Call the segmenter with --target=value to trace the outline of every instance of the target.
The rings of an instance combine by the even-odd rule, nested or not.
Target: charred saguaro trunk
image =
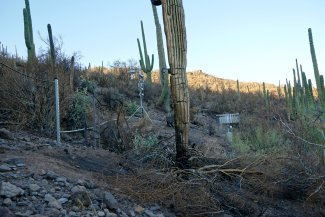
[[[187,159],[187,151],[189,132],[189,100],[188,83],[186,75],[187,57],[187,42],[186,35],[185,18],[182,0],[162,0],[161,3],[162,3],[164,26],[166,38],[171,77],[170,78],[172,98],[174,109],[175,126],[176,148],[177,153],[176,157],[179,162],[182,162]]]

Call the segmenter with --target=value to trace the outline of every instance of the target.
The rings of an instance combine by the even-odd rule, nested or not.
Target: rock
[[[17,201],[17,206],[28,206],[29,204],[29,202],[27,201],[19,201],[18,203]]]
[[[16,217],[30,217],[31,216],[33,212],[31,211],[25,211],[27,212],[22,213],[24,212],[17,212],[15,213]]]
[[[2,164],[1,166],[0,164],[0,172],[10,172],[12,170],[10,166],[6,164]]]
[[[129,210],[129,215],[132,217],[136,217],[136,215],[134,211],[133,210]]]
[[[35,184],[30,184],[29,186],[29,190],[32,192],[36,192],[40,190],[41,187],[39,185]]]
[[[104,217],[106,215],[105,212],[101,211],[98,211],[97,213],[98,217]]]
[[[0,139],[0,145],[5,144],[5,140],[4,139]]]
[[[7,198],[10,198],[22,195],[23,193],[24,195],[24,190],[8,182],[2,182],[0,188],[0,196],[3,196]]]
[[[71,195],[71,197],[72,203],[76,206],[80,208],[87,207],[91,204],[91,201],[87,193],[88,192],[82,191],[77,192],[79,191],[75,192]]]
[[[0,138],[10,140],[14,140],[14,137],[12,133],[6,129],[5,128],[1,128],[0,131]]]
[[[143,212],[146,210],[144,208],[138,205],[138,207],[137,205],[134,209],[135,213],[140,215],[144,213]]]
[[[65,177],[57,177],[56,180],[56,182],[67,182],[67,178]]]
[[[46,194],[44,198],[44,199],[46,202],[50,202],[56,200],[51,194]]]
[[[14,217],[14,215],[8,208],[4,207],[0,207],[0,216],[3,217]]]
[[[46,171],[42,169],[43,170],[40,170],[39,174],[42,176],[46,175]]]
[[[23,167],[27,166],[23,163],[19,163],[15,165],[18,167]]]
[[[88,189],[94,189],[98,186],[95,185],[97,184],[90,180],[85,180],[84,182],[84,186]]]
[[[155,211],[160,210],[160,206],[157,204],[153,205],[155,206],[150,207],[151,212],[152,211]]]
[[[60,216],[60,211],[58,209],[54,208],[47,208],[45,211],[44,215],[47,216],[52,217],[56,216],[54,217],[59,216]]]
[[[150,217],[158,217],[150,210],[145,210],[145,214]]]
[[[46,178],[52,180],[56,179],[59,175],[58,176],[55,172],[51,171],[48,171],[45,176]]]
[[[6,158],[5,163],[13,165],[24,164],[25,164],[25,160],[23,158],[19,157],[12,157],[7,159]]]
[[[62,205],[61,204],[58,200],[54,199],[55,200],[50,201],[48,204],[49,207],[54,208],[59,210],[62,209]]]
[[[86,192],[86,188],[84,186],[76,185],[78,186],[74,186],[71,190],[72,193],[81,192]]]
[[[61,204],[64,204],[69,201],[68,200],[67,198],[61,198],[58,200]]]
[[[23,137],[19,139],[22,139],[20,140],[27,142],[31,142],[31,139],[28,137]]]
[[[118,203],[114,196],[109,192],[105,191],[104,193],[104,197],[103,199],[104,205],[105,203],[107,207],[111,209],[117,209],[118,207]]]
[[[70,211],[69,214],[70,217],[77,217],[77,213],[73,211]]]
[[[111,212],[107,213],[106,212],[106,217],[118,217],[118,215],[114,213],[109,213]]]
[[[12,204],[12,200],[9,198],[7,198],[3,200],[3,204],[7,206],[10,206]]]

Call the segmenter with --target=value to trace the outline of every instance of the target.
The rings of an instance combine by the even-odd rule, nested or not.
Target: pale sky
[[[310,54],[308,35],[308,28],[312,28],[320,73],[324,75],[325,65],[325,0],[193,0],[183,0],[187,31],[188,53],[188,71],[200,69],[207,73],[218,77],[243,81],[253,81],[273,83],[277,84],[280,79],[283,84],[286,78],[292,80],[292,69],[295,65],[295,57],[302,64],[308,78],[313,78],[313,69]],[[47,38],[47,23],[51,24],[54,36],[61,36],[63,40],[63,48],[67,55],[71,55],[75,52],[80,52],[82,57],[81,61],[86,67],[90,61],[92,66],[101,65],[102,60],[106,66],[117,60],[126,61],[130,59],[138,60],[139,56],[136,39],[141,37],[140,20],[143,20],[146,34],[147,44],[149,54],[155,53],[155,68],[158,68],[154,21],[152,13],[150,0],[54,0],[30,0],[36,51],[46,48],[46,44],[40,38]],[[0,25],[0,41],[7,46],[13,54],[16,46],[19,54],[26,57],[27,53],[24,42],[23,25],[23,16],[24,0],[1,0]],[[161,6],[157,9],[161,14]]]

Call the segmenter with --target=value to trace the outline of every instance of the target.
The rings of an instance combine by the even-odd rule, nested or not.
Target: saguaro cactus
[[[147,78],[146,79],[149,85],[150,87],[152,82],[151,76],[151,73],[153,68],[154,62],[154,56],[152,53],[152,57],[151,62],[149,57],[149,55],[148,57],[146,42],[144,30],[143,26],[143,22],[141,20],[141,27],[143,43],[143,49],[144,53],[142,53],[141,45],[139,39],[137,39],[138,46],[140,57],[140,64],[142,71],[146,73],[147,74]]]
[[[187,151],[189,132],[189,100],[188,83],[186,74],[187,58],[187,42],[184,10],[182,0],[162,0],[163,15],[169,62],[171,77],[171,87],[172,99],[175,111],[174,115],[175,119],[175,128],[176,150],[177,152],[176,157],[178,161],[182,161],[183,159],[187,159]]]
[[[320,81],[320,76],[319,72],[318,67],[316,56],[316,54],[313,41],[312,30],[310,27],[308,30],[309,41],[310,45],[310,49],[311,55],[314,71],[315,78],[316,84],[318,95],[319,101],[322,101],[324,96],[322,96],[322,94],[321,89],[322,89]],[[321,104],[324,102],[320,103]]]
[[[56,58],[54,44],[52,33],[51,25],[49,23],[47,26],[49,38],[50,46],[50,51],[51,61],[52,73],[54,73],[55,69]],[[56,73],[56,78],[58,78],[58,76]]]
[[[156,32],[157,46],[159,63],[160,79],[162,90],[161,95],[159,99],[158,104],[159,105],[163,104],[166,114],[167,125],[169,125],[171,121],[172,118],[170,104],[170,100],[169,79],[169,75],[166,66],[165,52],[164,50],[163,37],[161,27],[159,20],[156,6],[152,4],[152,7],[155,24],[156,28]]]
[[[23,9],[24,25],[24,29],[25,43],[27,48],[28,54],[28,61],[30,62],[36,59],[35,47],[33,37],[33,32],[31,15],[30,8],[29,0],[25,0],[25,8]]]

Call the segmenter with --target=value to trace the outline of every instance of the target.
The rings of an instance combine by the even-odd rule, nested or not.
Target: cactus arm
[[[32,49],[31,48],[30,39],[29,33],[28,18],[27,12],[25,8],[23,9],[24,23],[24,29],[25,43],[28,50]]]
[[[320,74],[319,73],[317,61],[316,54],[313,41],[312,30],[310,27],[308,30],[309,41],[310,45],[310,49],[312,61],[314,70],[314,74],[316,82],[317,91],[320,99],[322,98],[320,78]]]
[[[50,52],[53,65],[54,64],[56,60],[55,57],[55,51],[53,38],[52,33],[51,25],[49,24],[47,25],[49,38],[50,46]]]
[[[144,65],[143,59],[143,55],[141,45],[139,39],[137,39],[138,48],[139,50],[140,58],[139,62],[142,69],[145,68]]]

